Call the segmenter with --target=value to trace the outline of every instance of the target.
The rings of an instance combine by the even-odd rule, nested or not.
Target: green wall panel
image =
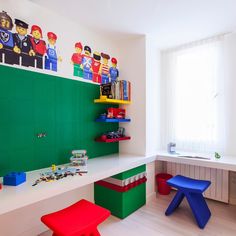
[[[106,124],[94,122],[95,118],[106,109],[110,105],[100,104],[96,104],[92,101],[99,96],[99,86],[97,85],[63,78],[0,65],[0,177],[10,171],[27,171],[47,167],[53,164],[61,164],[69,162],[71,150],[76,149],[86,149],[88,153],[89,158],[94,158],[100,156],[118,152],[118,143],[99,143],[94,141],[95,138],[105,132],[118,129],[118,124]],[[46,137],[41,139],[37,138],[37,133],[47,133]]]

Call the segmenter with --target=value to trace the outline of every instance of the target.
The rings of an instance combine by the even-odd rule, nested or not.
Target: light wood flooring
[[[144,206],[126,218],[122,220],[112,216],[99,226],[99,230],[102,236],[197,236],[232,236],[236,235],[236,206],[229,205],[210,200],[207,201],[212,214],[210,219],[204,230],[199,229],[192,215],[190,208],[185,200],[175,212],[171,216],[167,217],[164,213],[175,192],[173,191],[170,195],[166,196],[157,195],[157,197],[151,200]],[[47,231],[39,236],[51,236],[51,232]]]

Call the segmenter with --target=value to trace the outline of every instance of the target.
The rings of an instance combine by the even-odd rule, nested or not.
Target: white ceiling
[[[236,28],[236,0],[66,0],[30,0],[59,13],[72,20],[101,33],[120,38],[132,34],[148,34],[157,40],[160,48],[164,48],[171,47],[188,42],[212,36],[217,34],[234,31]]]

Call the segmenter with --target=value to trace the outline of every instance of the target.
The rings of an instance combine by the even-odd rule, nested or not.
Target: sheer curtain
[[[161,135],[162,148],[166,149],[168,142],[176,142],[178,150],[201,152],[224,152],[225,142],[225,137],[224,86],[224,36],[219,36],[214,38],[200,41],[174,49],[168,50],[162,52],[162,63],[161,67],[162,75],[161,114],[161,120],[162,128]]]

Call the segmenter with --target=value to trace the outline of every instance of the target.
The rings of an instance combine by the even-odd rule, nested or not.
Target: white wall
[[[81,42],[83,46],[87,45],[91,47],[92,51],[104,52],[112,56],[117,57],[117,51],[114,45],[112,40],[103,35],[93,32],[86,28],[81,25],[75,23],[49,10],[27,0],[22,0],[18,1],[12,0],[0,0],[0,11],[5,10],[12,18],[14,24],[14,19],[17,18],[24,21],[29,24],[28,35],[30,32],[31,26],[34,24],[39,25],[42,29],[45,42],[47,43],[47,32],[53,31],[58,37],[57,41],[56,46],[60,52],[63,61],[60,63],[58,63],[58,73],[52,72],[53,74],[65,77],[73,78],[73,67],[70,62],[71,56],[74,52],[74,44],[79,41]],[[43,70],[38,70],[41,72],[48,73],[52,74],[48,71]],[[15,32],[15,27],[13,27],[12,32]],[[66,1],[65,3],[65,11],[66,9]],[[80,10],[78,9],[78,15]],[[77,79],[79,77],[74,77]],[[118,60],[119,63],[119,57]]]
[[[146,75],[145,40],[145,36],[136,36],[121,40],[116,42],[119,49],[120,67],[120,79],[130,80],[132,89],[131,92],[131,96],[132,104],[125,106],[127,110],[127,115],[131,118],[131,122],[127,124],[121,124],[126,130],[127,135],[131,135],[131,140],[126,142],[120,142],[120,152],[137,154],[144,155],[146,151],[146,129],[145,131],[146,123],[146,85],[145,81]]]

